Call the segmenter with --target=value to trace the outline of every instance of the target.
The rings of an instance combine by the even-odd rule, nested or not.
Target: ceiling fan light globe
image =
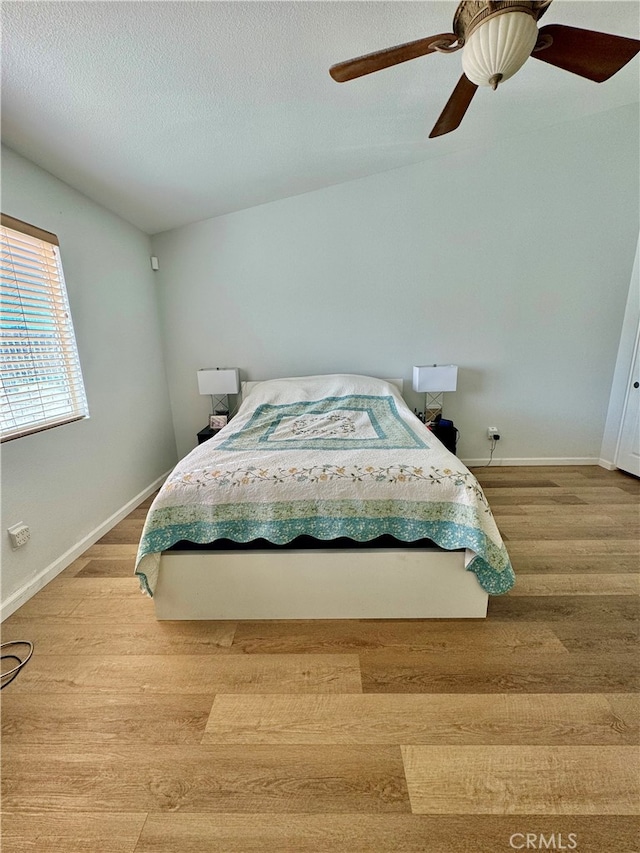
[[[465,42],[462,58],[463,71],[469,80],[479,86],[493,86],[492,82],[499,74],[501,83],[513,76],[522,66],[531,54],[538,37],[538,30],[535,19],[527,13],[514,11],[500,14],[488,19],[474,30]]]

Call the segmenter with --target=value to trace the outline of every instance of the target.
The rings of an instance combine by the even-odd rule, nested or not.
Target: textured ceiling
[[[366,2],[305,2],[206,2],[20,2],[3,2],[2,133],[4,143],[140,228],[151,233],[468,148],[527,133],[532,130],[639,101],[639,57],[608,82],[596,84],[532,59],[496,92],[480,89],[459,130],[432,141],[427,136],[460,75],[460,55],[431,55],[340,85],[327,75],[331,63],[450,29],[457,2]],[[639,2],[554,0],[543,21],[639,37]]]

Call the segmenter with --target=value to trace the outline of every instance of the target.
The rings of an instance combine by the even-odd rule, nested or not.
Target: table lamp
[[[210,368],[197,370],[197,374],[199,393],[205,395],[210,395],[212,399],[212,414],[210,418],[210,426],[215,429],[227,425],[229,410],[227,395],[239,393],[239,370],[235,368]]]
[[[413,387],[414,391],[425,393],[425,404],[424,419],[425,423],[431,423],[442,412],[444,392],[455,391],[457,386],[457,379],[458,367],[454,365],[432,365],[428,366],[413,366]]]

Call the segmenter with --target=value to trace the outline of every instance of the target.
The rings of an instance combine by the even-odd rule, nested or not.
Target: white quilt
[[[473,555],[468,568],[475,572],[482,587],[491,594],[502,594],[512,587],[515,579],[504,545],[481,487],[468,469],[412,414],[393,384],[364,376],[339,374],[264,381],[251,389],[233,420],[213,438],[196,448],[176,466],[153,503],[147,518],[139,548],[136,568],[143,590],[152,595],[156,584],[160,552],[181,539],[204,544],[222,538],[243,543],[260,537],[281,545],[304,533],[323,541],[345,536],[362,543],[387,533],[404,542],[428,538],[447,550],[466,549]]]

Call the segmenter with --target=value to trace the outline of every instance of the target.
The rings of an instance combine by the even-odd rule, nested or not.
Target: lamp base
[[[428,392],[425,395],[425,423],[430,423],[435,421],[438,416],[441,416],[443,405],[443,392],[432,393]]]

